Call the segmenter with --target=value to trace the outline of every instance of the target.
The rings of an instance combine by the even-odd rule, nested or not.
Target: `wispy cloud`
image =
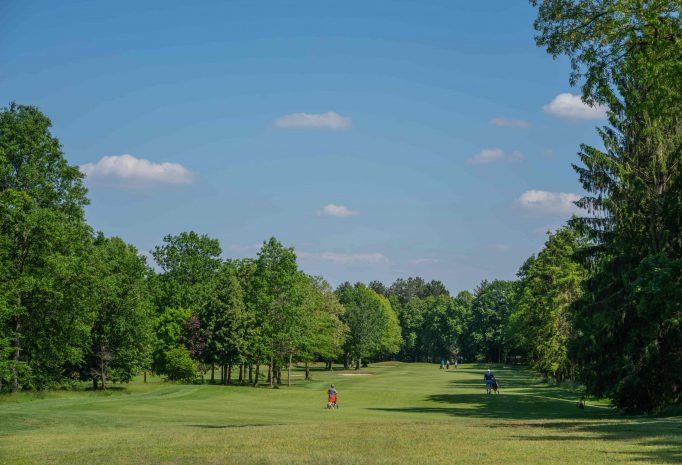
[[[498,147],[493,149],[483,149],[472,157],[466,161],[467,163],[473,165],[485,164],[489,164],[504,158],[504,151]]]
[[[129,154],[115,156],[106,156],[95,163],[89,163],[79,166],[80,170],[85,174],[89,182],[98,183],[121,187],[141,188],[162,185],[185,185],[193,183],[197,178],[196,174],[179,164],[166,162],[158,163],[135,157]]]
[[[600,105],[591,106],[583,102],[580,96],[567,93],[560,93],[552,101],[542,107],[543,111],[547,114],[562,119],[585,120],[594,120],[606,118],[606,108]]]
[[[507,252],[511,250],[511,246],[504,244],[495,244],[494,246],[493,244],[493,249],[498,252],[505,253],[503,252]]]
[[[472,157],[467,160],[467,163],[471,165],[485,165],[494,163],[500,161],[505,160],[514,162],[518,162],[524,159],[522,152],[518,151],[514,151],[509,155],[505,153],[505,151],[499,148],[492,149],[483,149]]]
[[[273,122],[276,128],[295,128],[318,129],[341,130],[345,130],[350,128],[352,124],[351,118],[342,116],[332,111],[320,114],[298,113],[288,114],[280,117]]]
[[[297,257],[304,259],[312,259],[331,262],[339,264],[369,264],[374,265],[388,262],[388,258],[384,255],[380,253],[362,253],[350,254],[331,252],[312,253],[303,251],[296,251]]]
[[[490,124],[495,126],[504,127],[509,127],[519,129],[525,129],[531,127],[531,123],[527,121],[518,119],[505,118],[501,117],[495,117],[490,120]]]
[[[317,211],[318,216],[333,217],[348,217],[360,215],[358,211],[351,210],[344,206],[331,203],[325,206],[321,209]]]
[[[563,193],[551,192],[540,190],[530,190],[523,193],[517,200],[518,204],[525,210],[541,214],[557,214],[576,213],[580,210],[574,203],[582,197],[574,193]]]
[[[434,258],[416,258],[418,259],[411,260],[409,263],[413,265],[434,264],[439,263],[442,261],[440,259]]]

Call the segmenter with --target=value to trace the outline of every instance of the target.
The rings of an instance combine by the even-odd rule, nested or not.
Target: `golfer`
[[[484,378],[486,386],[486,393],[489,395],[491,393],[493,380],[494,380],[494,375],[492,374],[490,369],[487,369],[487,371],[484,376]]]
[[[328,391],[328,402],[327,407],[329,408],[336,407],[336,402],[337,392],[333,383],[331,385]]]

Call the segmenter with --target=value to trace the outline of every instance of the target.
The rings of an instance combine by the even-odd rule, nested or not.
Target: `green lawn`
[[[602,403],[589,403],[585,410],[577,409],[575,393],[543,384],[524,369],[494,369],[501,385],[501,396],[486,397],[482,382],[483,366],[468,366],[442,371],[436,365],[385,363],[360,371],[371,376],[342,376],[343,372],[313,371],[314,381],[304,382],[297,371],[295,387],[278,389],[169,384],[156,379],[146,384],[135,382],[122,389],[100,392],[50,392],[40,399],[34,395],[4,396],[0,399],[0,464],[345,464],[523,464],[682,463],[682,418],[622,417]],[[338,385],[340,410],[325,410],[326,388],[331,381]]]

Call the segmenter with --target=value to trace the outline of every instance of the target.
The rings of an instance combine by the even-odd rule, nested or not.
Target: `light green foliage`
[[[343,354],[343,346],[348,330],[347,326],[341,321],[345,308],[339,302],[330,285],[321,278],[313,277],[306,277],[306,282],[301,284],[305,286],[304,309],[305,317],[303,323],[305,336],[300,339],[299,349],[299,357],[306,361],[313,361],[317,359],[326,360],[334,360]]]
[[[380,343],[380,352],[388,355],[398,353],[402,344],[401,329],[399,323],[398,317],[389,300],[383,296],[375,293],[376,299],[381,307],[383,326]]]
[[[90,371],[91,376],[102,383],[102,388],[106,388],[106,381],[109,377],[119,381],[129,381],[141,368],[148,355],[153,335],[153,310],[150,293],[146,281],[148,270],[144,260],[138,254],[136,249],[117,238],[105,238],[101,233],[95,241],[93,302],[95,311],[94,320],[91,330]]]
[[[196,376],[196,367],[195,363],[190,356],[188,350],[183,346],[176,346],[166,351],[164,355],[165,362],[164,371],[170,381],[179,381],[192,382]]]
[[[157,317],[155,322],[156,344],[153,357],[153,368],[155,372],[162,374],[167,374],[166,355],[168,352],[180,346],[184,347],[186,340],[186,334],[184,326],[185,322],[190,318],[191,314],[190,309],[176,308],[167,308]]]
[[[390,354],[399,351],[400,329],[396,315],[387,299],[368,288],[363,283],[358,283],[354,286],[344,283],[336,291],[339,301],[346,308],[341,320],[348,326],[348,335],[344,344],[345,361],[347,365],[352,361],[356,361],[356,368],[360,367],[362,359],[381,354]]]
[[[532,366],[545,375],[555,375],[559,380],[569,377],[573,378],[575,368],[568,356],[568,341],[572,334],[572,329],[568,317],[569,308],[580,295],[582,282],[587,275],[587,271],[576,259],[575,254],[582,247],[575,230],[569,227],[565,227],[550,235],[542,251],[535,257],[529,258],[520,270],[513,310],[507,330],[508,334],[507,339],[514,342],[524,350]]]

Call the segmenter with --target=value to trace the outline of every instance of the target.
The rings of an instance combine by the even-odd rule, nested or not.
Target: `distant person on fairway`
[[[337,395],[337,392],[333,383],[331,385],[328,391],[328,400],[327,407],[328,409],[333,408],[338,408],[336,399]]]
[[[449,371],[450,365],[450,361],[448,358],[446,361],[446,367]]]
[[[486,386],[486,393],[489,395],[491,393],[493,380],[494,380],[494,375],[492,374],[490,369],[488,369],[484,376],[484,378]]]
[[[444,367],[444,362],[441,358],[440,365],[440,369],[443,369]]]
[[[459,359],[455,358],[454,363],[454,368],[457,369],[458,367],[458,360]]]

